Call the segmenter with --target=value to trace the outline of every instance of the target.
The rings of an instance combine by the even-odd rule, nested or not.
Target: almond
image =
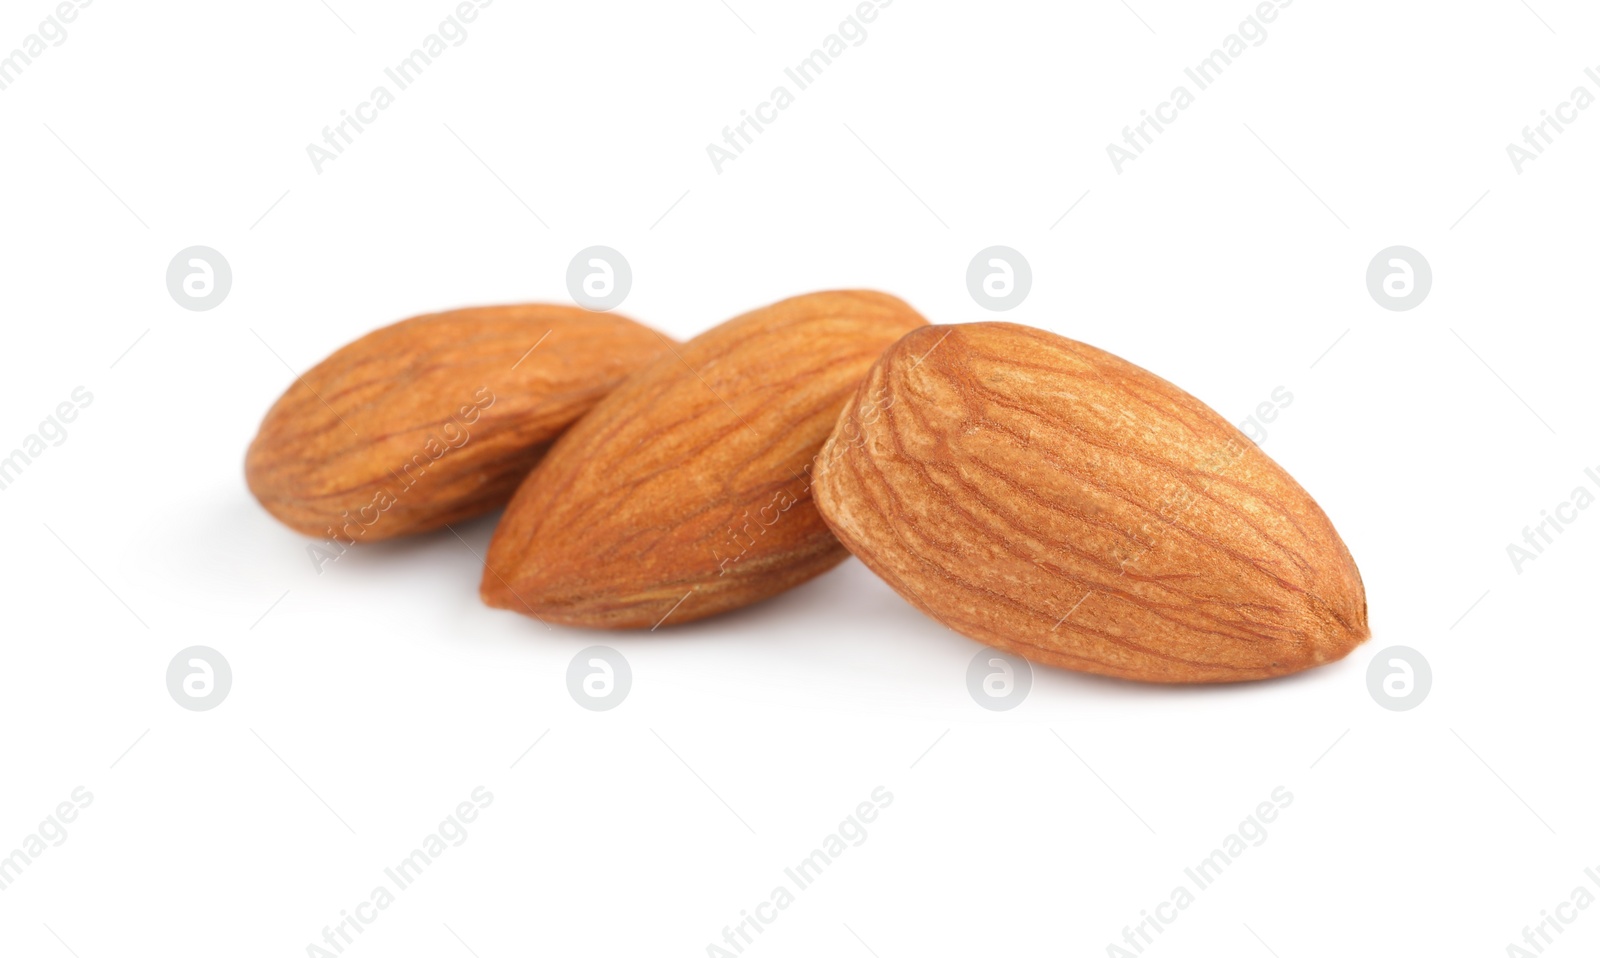
[[[907,600],[949,627],[988,645],[1049,665],[1151,683],[1227,682],[1279,676],[1342,658],[1369,635],[1363,585],[1353,560],[1322,509],[1289,475],[1213,409],[1168,382],[1107,352],[1046,332],[1006,322],[916,329],[882,355],[844,411],[822,456],[815,487],[817,506],[840,541]]]
[[[883,349],[926,321],[902,301],[879,292],[849,291],[803,295],[739,316],[696,337],[631,377],[561,438],[517,492],[490,544],[480,593],[487,604],[566,624],[597,627],[654,627],[669,619],[676,624],[751,604],[812,578],[848,557],[815,510],[809,490],[814,459],[859,381]]]
[[[377,330],[341,348],[298,379],[268,412],[246,456],[248,488],[271,514],[298,532],[339,541],[374,541],[432,529],[503,506],[555,437],[627,376],[670,347],[661,335],[623,316],[558,305],[515,305],[455,310],[412,318]]]

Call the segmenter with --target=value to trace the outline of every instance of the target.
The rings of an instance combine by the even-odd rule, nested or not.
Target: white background
[[[1505,549],[1597,471],[1594,290],[1600,107],[1591,108],[1519,175],[1505,149],[1600,66],[1600,12],[1577,0],[1295,3],[1120,176],[1105,152],[1254,9],[1249,2],[895,3],[720,176],[705,152],[854,9],[850,2],[497,3],[320,176],[304,152],[453,9],[449,2],[99,3],[0,94],[1,453],[14,448],[79,385],[94,402],[0,497],[4,593],[0,710],[0,856],[12,850],[81,784],[94,801],[0,896],[0,952],[18,955],[302,955],[479,785],[492,806],[344,952],[349,955],[703,954],[880,784],[895,798],[869,830],[744,951],[746,955],[1104,954],[1280,785],[1293,805],[1144,952],[1148,955],[1499,955],[1600,866],[1594,780],[1598,509],[1587,511],[1519,575]],[[554,630],[478,603],[475,555],[448,533],[358,549],[316,575],[301,538],[276,524],[246,493],[241,461],[262,414],[299,371],[366,330],[421,312],[479,303],[564,299],[567,260],[593,243],[624,251],[635,283],[621,311],[681,337],[795,292],[866,285],[900,294],[938,323],[986,320],[964,285],[973,253],[1003,243],[1032,261],[1032,294],[1005,317],[1108,348],[1187,388],[1237,423],[1280,385],[1295,396],[1262,445],[1320,501],[1361,566],[1375,637],[1346,660],[1288,680],[1221,688],[1144,687],[1041,668],[1019,709],[991,714],[968,697],[965,668],[980,647],[917,614],[855,561],[761,607],[650,635]],[[618,648],[633,665],[632,695],[612,712],[580,710],[564,688],[568,661],[592,643]],[[209,313],[179,309],[164,286],[169,259],[191,245],[215,246],[233,264],[232,294]],[[1399,243],[1422,251],[1435,273],[1431,296],[1409,313],[1378,308],[1363,279],[1375,252]],[[1433,664],[1432,694],[1411,712],[1381,710],[1367,693],[1367,664],[1390,645],[1414,647]],[[234,689],[213,712],[179,709],[164,685],[169,659],[197,643],[228,657]],[[0,9],[0,53],[33,32],[52,4],[17,0]],[[1590,955],[1600,943],[1600,908],[1590,908],[1546,952]],[[460,527],[481,554],[490,517]]]

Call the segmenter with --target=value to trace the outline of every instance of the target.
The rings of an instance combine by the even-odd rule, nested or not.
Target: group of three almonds
[[[627,629],[682,623],[755,603],[815,577],[853,553],[911,603],[954,630],[1040,663],[1151,682],[1219,682],[1279,676],[1342,657],[1367,637],[1365,592],[1352,558],[1320,507],[1293,479],[1216,412],[1168,382],[1100,350],[1039,330],[1001,322],[935,327],[899,298],[864,290],[802,295],[741,315],[680,344],[623,316],[554,305],[493,306],[414,317],[355,340],[300,377],[269,411],[246,457],[248,487],[272,515],[331,549],[432,530],[506,505],[487,554],[480,593],[487,604],[570,625]]]

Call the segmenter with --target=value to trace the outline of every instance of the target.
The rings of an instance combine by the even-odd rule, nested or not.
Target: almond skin
[[[862,376],[885,348],[926,320],[893,296],[864,290],[803,295],[739,316],[696,337],[631,377],[561,438],[517,492],[490,544],[480,593],[487,604],[574,626],[630,628],[682,623],[757,602],[813,578],[848,557],[815,510],[810,493],[814,460]]]
[[[1107,352],[1040,330],[1004,323],[978,323],[915,330],[885,353],[862,383],[857,397],[886,397],[865,417],[859,401],[846,407],[822,457],[815,486],[816,504],[840,541],[917,608],[960,633],[1039,663],[1150,683],[1232,682],[1284,675],[1342,658],[1368,636],[1364,588],[1353,560],[1323,511],[1289,475],[1213,409],[1164,380]]]
[[[343,347],[299,378],[268,412],[246,456],[246,479],[250,490],[270,513],[298,533],[341,541],[374,541],[434,529],[502,506],[556,437],[630,374],[670,348],[669,339],[623,316],[558,305],[510,305],[456,310],[407,319],[371,333]]]

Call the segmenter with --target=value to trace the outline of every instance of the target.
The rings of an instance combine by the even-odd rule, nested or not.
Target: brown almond
[[[634,371],[669,349],[669,340],[626,317],[558,305],[510,305],[456,310],[406,319],[347,344],[299,378],[268,412],[246,456],[248,488],[271,514],[298,532],[339,542],[374,541],[433,529],[492,510],[506,502],[555,437]]]
[[[1369,635],[1364,588],[1353,559],[1321,508],[1288,474],[1213,409],[1170,383],[1107,352],[1040,330],[1003,322],[916,329],[885,353],[867,376],[824,449],[815,488],[818,507],[841,542],[906,599],[947,626],[990,646],[1049,665],[1152,683],[1226,682],[1279,676],[1342,658]]]
[[[856,385],[883,349],[926,320],[895,297],[864,290],[803,295],[739,316],[696,337],[631,377],[564,435],[517,492],[490,544],[481,590],[485,603],[560,623],[597,627],[647,627],[684,622],[747,605],[786,590],[831,568],[848,556],[814,510],[810,491],[813,462]]]

